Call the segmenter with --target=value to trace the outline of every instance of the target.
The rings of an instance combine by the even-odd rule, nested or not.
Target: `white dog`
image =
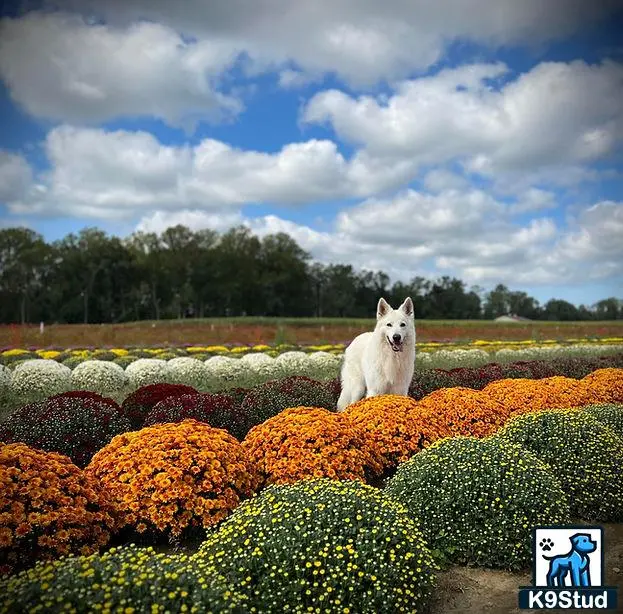
[[[357,336],[346,349],[341,374],[342,389],[337,406],[338,411],[342,411],[349,405],[363,398],[384,394],[393,394],[406,396],[414,373],[416,335],[414,321],[414,309],[412,300],[409,296],[398,309],[393,309],[382,297],[377,304],[377,323],[374,331],[363,333]]]

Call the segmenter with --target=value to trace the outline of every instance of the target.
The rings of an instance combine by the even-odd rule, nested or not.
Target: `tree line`
[[[433,280],[420,276],[390,284],[390,277],[382,271],[359,271],[347,264],[318,264],[286,233],[278,233],[259,238],[243,225],[221,234],[209,229],[197,231],[178,225],[167,229],[160,234],[137,232],[124,239],[109,235],[96,228],[88,228],[53,242],[46,242],[40,234],[23,227],[0,229],[0,323],[112,323],[135,320],[227,316],[333,317],[371,317],[378,297],[384,296],[393,304],[398,304],[409,294],[416,303],[416,317],[431,319],[491,319],[506,313],[538,320],[606,320],[623,319],[623,301],[615,298],[604,299],[591,306],[576,306],[564,300],[553,299],[542,305],[524,292],[510,290],[502,284],[487,292],[478,287],[468,287],[460,279],[446,276]]]

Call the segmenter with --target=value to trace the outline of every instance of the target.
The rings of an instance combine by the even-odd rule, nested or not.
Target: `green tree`
[[[0,295],[2,299],[2,316],[4,321],[13,321],[18,319],[22,324],[28,322],[28,304],[30,300],[44,282],[44,277],[50,262],[50,249],[45,243],[42,236],[31,230],[23,227],[0,229]]]

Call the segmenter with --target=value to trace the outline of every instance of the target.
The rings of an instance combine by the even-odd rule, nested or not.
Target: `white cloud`
[[[273,215],[245,218],[239,211],[213,215],[197,212],[164,213],[153,216],[151,224],[143,220],[138,228],[160,231],[171,225],[182,222],[194,229],[209,227],[221,231],[242,223],[259,236],[279,232],[286,232],[318,261],[326,263],[348,263],[358,269],[383,270],[394,279],[408,280],[417,275],[455,275],[469,284],[491,285],[502,282],[512,286],[553,286],[621,277],[620,263],[623,259],[623,202],[600,202],[582,211],[569,227],[561,227],[549,218],[534,219],[524,224],[513,222],[511,208],[478,191],[463,192],[449,191],[434,196],[408,191],[395,198],[384,201],[367,201],[343,212],[336,218],[333,228],[322,231]]]
[[[556,196],[553,192],[537,188],[530,188],[519,196],[518,200],[509,208],[512,212],[517,214],[535,212],[546,210],[554,209],[558,207]]]
[[[32,182],[32,174],[30,166],[24,158],[20,155],[0,150],[0,203],[3,202],[13,201],[23,197],[31,186]]]
[[[408,190],[393,198],[385,200],[371,199],[341,213],[337,220],[337,228],[357,240],[369,243],[378,243],[403,246],[408,245],[415,246],[436,241],[457,240],[461,237],[470,238],[478,232],[484,219],[499,218],[503,212],[504,206],[482,191],[462,192],[451,190],[435,195],[427,195],[412,190]]]
[[[239,211],[231,211],[227,210],[215,212],[208,212],[201,210],[189,210],[185,209],[180,211],[157,211],[150,215],[143,217],[136,226],[136,231],[151,232],[159,234],[168,228],[179,225],[183,225],[195,231],[207,228],[220,232],[224,232],[233,227],[243,223],[244,219]]]
[[[451,189],[464,189],[468,188],[470,184],[467,178],[454,172],[447,170],[442,167],[433,169],[426,174],[423,180],[424,185],[428,191],[436,193]]]
[[[170,146],[161,144],[152,134],[144,132],[112,131],[63,125],[49,131],[45,143],[45,150],[51,169],[38,177],[38,184],[25,193],[7,193],[6,204],[11,212],[25,214],[69,215],[102,219],[119,219],[147,215],[157,210],[203,209],[208,211],[259,203],[289,206],[343,198],[363,197],[390,189],[409,179],[414,172],[411,163],[384,164],[364,153],[346,161],[332,141],[318,140],[286,144],[279,152],[269,153],[237,149],[215,139],[204,139],[195,146]]]
[[[278,82],[279,86],[285,89],[293,89],[300,88],[315,82],[320,78],[300,71],[287,68],[279,71]]]
[[[506,83],[497,91],[489,84],[506,74],[507,68],[499,63],[466,66],[444,70],[430,77],[402,82],[387,102],[368,96],[353,97],[335,89],[317,93],[304,108],[303,120],[312,123],[329,123],[339,137],[364,148],[372,156],[413,160],[418,164],[440,164],[459,159],[469,172],[487,176],[499,176],[505,173],[552,172],[551,180],[561,168],[578,166],[604,158],[620,145],[623,135],[623,66],[606,60],[601,65],[588,65],[581,60],[570,63],[542,63],[513,81]]]
[[[219,39],[233,42],[259,64],[296,66],[306,73],[333,73],[353,85],[369,85],[381,80],[391,80],[409,76],[412,72],[429,67],[440,59],[449,41],[459,39],[478,42],[493,47],[521,44],[535,45],[568,35],[591,22],[606,17],[619,7],[616,0],[602,0],[593,4],[582,0],[549,0],[546,4],[539,0],[469,0],[450,0],[442,3],[396,0],[317,0],[307,3],[288,0],[231,0],[223,3],[193,0],[180,3],[163,0],[61,0],[56,4],[88,14],[94,12],[117,24],[126,24],[141,18],[147,18],[203,40]]]
[[[165,25],[144,22],[120,27],[105,25],[89,25],[77,16],[60,13],[30,13],[19,19],[4,18],[0,23],[0,75],[8,86],[12,97],[34,116],[59,121],[98,123],[122,116],[153,116],[175,125],[189,125],[198,119],[218,119],[239,113],[243,105],[236,98],[219,91],[220,76],[232,66],[238,54],[231,44],[215,39],[186,43],[179,34]]]

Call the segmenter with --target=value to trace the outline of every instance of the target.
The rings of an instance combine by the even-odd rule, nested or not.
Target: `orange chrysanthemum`
[[[418,402],[406,396],[392,395],[381,395],[363,399],[347,407],[345,413],[363,432],[371,445],[378,448],[382,454],[385,467],[394,467],[410,458],[414,454],[434,441],[450,434],[443,422],[430,417],[429,411]]]
[[[99,484],[63,455],[31,448],[22,443],[0,444],[0,570],[10,571],[29,566],[39,559],[46,560],[69,554],[91,554],[107,543],[116,526],[113,506]]]
[[[348,416],[325,409],[301,406],[287,409],[251,429],[242,443],[259,470],[263,484],[282,483],[292,483],[300,479],[323,477],[338,479],[353,479],[362,481],[378,476],[382,470],[382,459],[380,451],[374,447]]]
[[[252,495],[258,484],[257,471],[238,441],[223,429],[218,429],[192,419],[188,419],[178,423],[157,424],[140,430],[119,435],[95,455],[85,471],[94,476],[108,489],[125,526],[130,525],[140,532],[149,529],[180,535],[185,529],[195,526],[208,527],[225,518],[244,498]]]
[[[498,400],[480,391],[463,387],[442,388],[429,394],[419,401],[420,409],[426,412],[430,424],[441,430],[447,429],[449,436],[463,435],[481,437],[489,435],[501,427],[508,418],[508,412]]]
[[[555,376],[537,380],[527,379],[506,379],[493,382],[487,385],[482,392],[503,405],[511,417],[523,413],[556,408],[569,408],[581,406],[590,402],[586,393],[582,389],[578,380],[561,376]]]
[[[623,403],[623,369],[617,368],[606,368],[599,369],[584,377],[579,383],[579,387],[584,394],[588,397],[587,403]]]

